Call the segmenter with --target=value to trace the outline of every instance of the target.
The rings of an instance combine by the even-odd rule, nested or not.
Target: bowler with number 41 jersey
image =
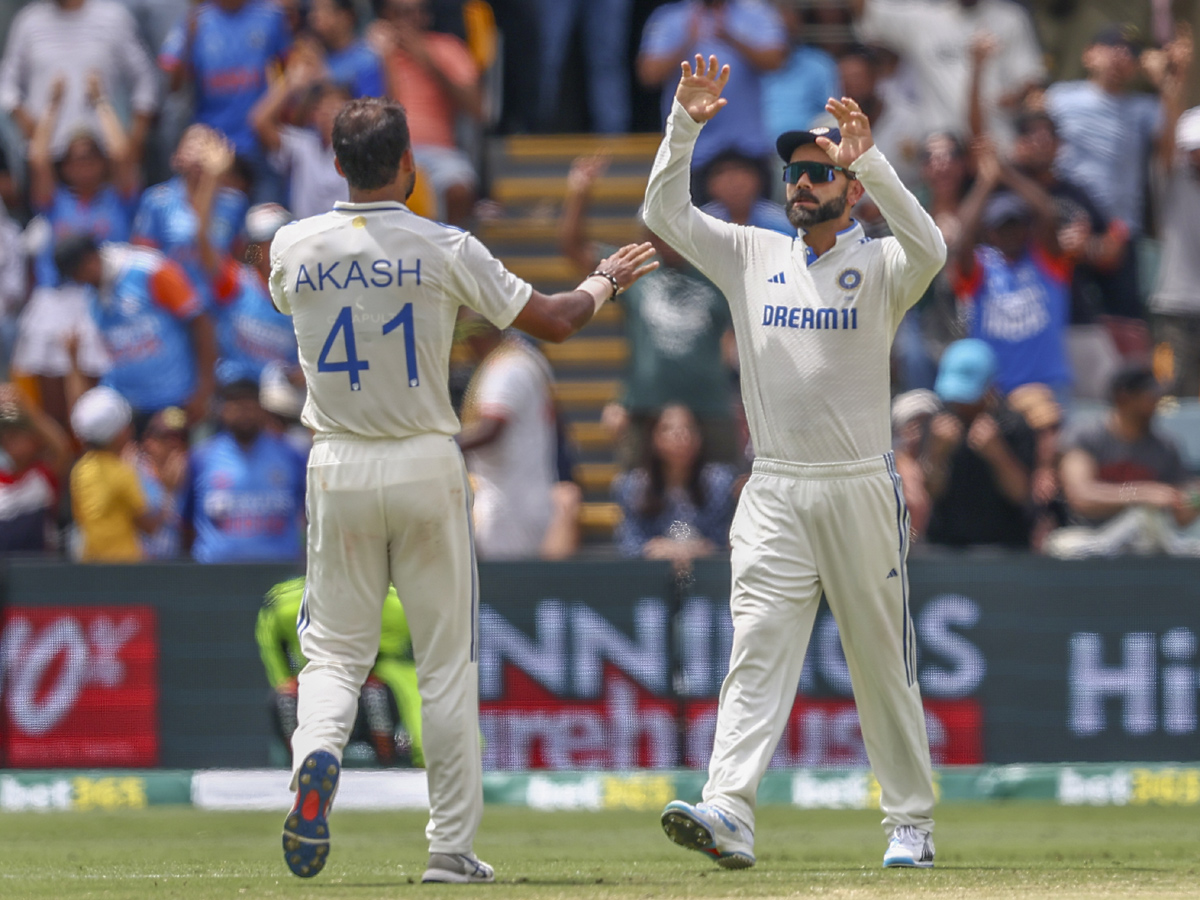
[[[299,726],[293,738],[294,788],[305,796],[302,768],[315,759],[334,768],[354,721],[360,687],[375,660],[379,644],[380,606],[391,581],[401,586],[416,650],[431,808],[427,833],[434,858],[474,862],[470,849],[483,812],[478,717],[478,605],[476,569],[470,519],[471,493],[456,436],[460,426],[449,401],[449,359],[458,307],[468,305],[501,328],[508,327],[530,298],[532,286],[508,272],[472,235],[416,216],[398,201],[364,203],[339,202],[331,212],[284,226],[272,242],[271,296],[278,309],[292,317],[308,393],[301,420],[316,433],[308,469],[308,581],[297,628],[308,664],[299,676]],[[326,857],[320,839],[333,788],[321,797],[310,841],[300,799],[284,830],[285,859],[304,878],[319,871]],[[484,879],[484,874],[437,871],[425,878]]]

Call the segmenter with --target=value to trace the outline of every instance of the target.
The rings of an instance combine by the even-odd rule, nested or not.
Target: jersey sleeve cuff
[[[502,316],[492,320],[496,327],[503,330],[511,326],[513,322],[529,302],[534,289],[532,285],[524,282],[521,292],[515,296],[513,302],[507,307]]]
[[[849,169],[856,175],[866,175],[869,179],[878,169],[880,164],[891,166],[877,146],[873,144],[869,149],[850,164]]]
[[[670,122],[673,126],[672,135],[695,141],[705,123],[695,121],[677,99],[673,99],[669,117]]]

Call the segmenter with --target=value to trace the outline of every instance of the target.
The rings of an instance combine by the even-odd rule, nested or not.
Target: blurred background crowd
[[[782,131],[826,124],[825,98],[851,95],[871,118],[876,143],[933,216],[951,249],[947,266],[899,327],[893,352],[894,446],[917,552],[943,547],[1028,550],[1069,558],[1126,553],[1200,555],[1200,268],[1200,115],[1191,26],[1200,6],[1182,0],[332,0],[37,0],[0,7],[0,365],[0,553],[45,553],[98,562],[190,557],[203,562],[301,559],[304,522],[304,389],[289,320],[273,311],[266,289],[270,241],[278,227],[347,199],[329,144],[334,116],[352,97],[389,95],[407,107],[419,177],[412,210],[480,233],[547,235],[566,282],[590,271],[611,246],[640,236],[637,218],[610,215],[631,135],[658,132],[684,57],[713,53],[732,66],[727,108],[703,130],[694,157],[693,199],[714,217],[790,233],[772,141]],[[670,248],[655,240],[663,267],[621,296],[610,322],[625,371],[613,387],[558,382],[559,367],[531,342],[465,316],[451,370],[475,492],[480,558],[562,558],[581,553],[689,560],[727,550],[730,519],[753,457],[737,393],[737,356],[724,297]],[[590,134],[571,154],[532,223],[517,218],[512,193],[498,190],[497,143],[517,135]],[[595,421],[578,426],[561,405],[597,396]],[[888,228],[867,197],[855,213],[874,237]]]

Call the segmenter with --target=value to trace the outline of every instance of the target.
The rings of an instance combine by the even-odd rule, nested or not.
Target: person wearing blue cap
[[[994,350],[983,340],[969,338],[951,344],[942,355],[934,390],[948,409],[930,422],[930,438],[922,463],[926,478],[926,487],[933,502],[927,536],[930,543],[953,546],[992,545],[1028,548],[1032,526],[1029,504],[1036,449],[1034,434],[1022,418],[1007,408],[994,389],[998,361]]]
[[[1057,210],[1051,196],[1038,184],[999,159],[989,143],[979,141],[977,178],[959,210],[962,229],[949,275],[970,335],[988,343],[997,356],[996,386],[1005,394],[1026,383],[1048,384],[1063,402],[1073,381],[1065,345],[1074,261],[1059,244]]]
[[[722,222],[691,205],[688,166],[701,129],[731,101],[722,96],[731,68],[697,55],[694,67],[685,61],[664,137],[648,183],[644,216],[647,225],[717,285],[728,301],[739,353],[742,393],[756,458],[730,530],[732,577],[730,604],[734,629],[729,672],[721,691],[709,776],[700,805],[673,800],[662,812],[663,831],[678,845],[701,852],[726,869],[754,866],[753,833],[757,789],[791,713],[807,646],[822,594],[837,619],[854,690],[865,747],[878,783],[888,843],[883,866],[932,867],[934,796],[909,609],[906,561],[910,526],[890,441],[890,349],[898,324],[944,264],[947,249],[940,231],[873,142],[869,120],[852,98],[831,99],[825,104],[837,127],[786,132],[777,139],[794,235]],[[868,191],[894,235],[873,241],[853,217],[853,207]]]

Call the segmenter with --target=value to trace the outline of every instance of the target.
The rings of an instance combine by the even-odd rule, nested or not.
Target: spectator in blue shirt
[[[169,75],[171,90],[178,90],[191,80],[194,96],[196,121],[220,131],[233,142],[239,153],[255,164],[255,199],[277,200],[281,185],[269,172],[249,118],[250,110],[267,89],[269,69],[281,63],[291,47],[291,35],[283,11],[275,3],[262,0],[211,0],[198,5],[171,32],[160,51],[159,66]]]
[[[133,223],[132,243],[156,248],[183,267],[197,290],[206,309],[211,309],[214,301],[201,260],[197,234],[200,222],[196,210],[196,197],[203,179],[203,151],[217,136],[213,129],[203,125],[192,125],[184,134],[172,159],[174,177],[145,191]],[[222,186],[214,197],[208,239],[217,252],[228,253],[234,239],[241,230],[247,205],[245,194],[231,187]]]
[[[693,559],[727,549],[734,506],[735,473],[731,466],[706,463],[699,424],[687,406],[677,404],[665,407],[655,420],[646,449],[644,465],[618,476],[611,488],[624,516],[615,533],[619,550],[623,556],[671,560],[680,571],[688,569]]]
[[[269,270],[269,242],[278,228],[293,218],[287,211],[273,204],[264,204],[252,208],[246,215],[247,229],[254,225],[254,234],[246,234],[255,249],[235,254],[219,251],[208,239],[214,207],[220,181],[234,161],[233,146],[214,132],[198,154],[202,173],[195,198],[199,226],[196,233],[200,260],[213,301],[212,314],[215,324],[219,357],[218,372],[229,370],[258,381],[267,363],[276,362],[294,365],[298,362],[296,338],[290,319],[278,313],[269,296],[267,285]],[[238,258],[254,259],[256,268],[239,262]]]
[[[352,99],[365,96],[383,96],[385,92],[385,78],[380,58],[359,34],[355,0],[313,0],[307,22],[323,48],[325,55],[325,65],[329,79],[344,86],[350,91]]]
[[[999,161],[989,146],[981,142],[977,150],[978,170],[976,181],[964,201],[961,214],[962,231],[950,276],[964,311],[970,337],[981,339],[992,349],[997,363],[995,383],[1005,394],[1024,384],[1039,383],[1052,387],[1061,402],[1068,400],[1072,376],[1065,347],[1073,263],[1060,246],[1057,212],[1052,198],[1036,183]],[[986,243],[975,246],[981,223]],[[992,194],[1001,184],[1010,190]]]
[[[125,244],[98,245],[91,235],[71,235],[56,244],[55,261],[63,279],[92,288],[92,314],[113,364],[102,383],[120,393],[133,409],[139,425],[143,425],[153,413],[170,406],[184,406],[192,424],[206,417],[213,387],[215,348],[212,326],[182,268],[155,252]]]
[[[787,51],[785,28],[774,8],[757,0],[682,0],[656,8],[644,27],[636,69],[639,80],[647,88],[662,87],[662,112],[665,118],[672,105],[681,62],[700,54],[706,57],[713,54],[730,65],[730,77],[722,95],[729,102],[722,115],[710,121],[697,139],[693,155],[694,172],[699,170],[721,151],[733,147],[754,158],[768,157],[776,135],[767,133],[762,107],[762,75],[783,66]]]
[[[103,130],[102,141],[88,131],[77,132],[69,141],[61,156],[55,161],[51,149],[65,87],[65,78],[54,81],[46,110],[37,123],[29,147],[30,198],[34,212],[47,218],[54,240],[73,234],[90,234],[99,241],[128,241],[139,193],[139,177],[133,149],[126,132],[103,90],[101,79],[94,73],[87,78],[87,98]],[[49,241],[35,260],[36,285],[50,287],[60,283],[53,255],[53,241]]]
[[[190,455],[188,484],[183,513],[185,539],[191,537],[191,554],[197,562],[290,561],[300,559],[303,547],[306,464],[302,456],[283,439],[265,430],[268,416],[259,403],[259,384],[246,378],[226,385],[221,390],[220,432],[194,449]]]
[[[826,116],[825,104],[829,98],[842,96],[837,63],[824,49],[804,41],[804,11],[792,3],[781,3],[778,8],[786,29],[789,41],[788,55],[782,67],[765,75],[763,79],[763,98],[764,118],[768,136],[795,130],[807,130]]]

